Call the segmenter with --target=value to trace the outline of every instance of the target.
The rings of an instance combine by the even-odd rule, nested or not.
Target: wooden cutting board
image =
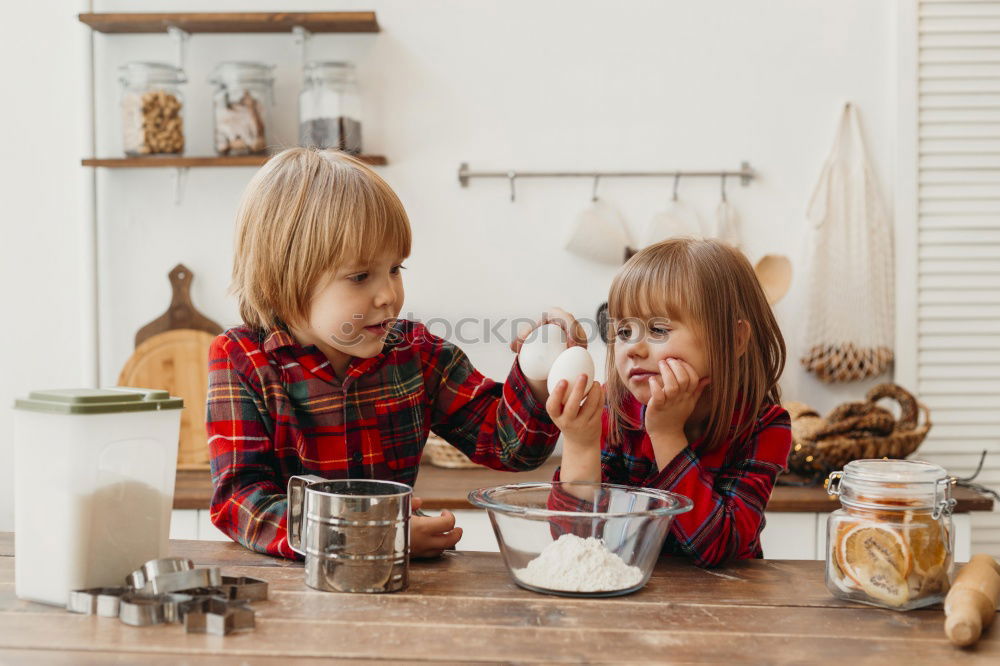
[[[190,270],[179,264],[169,274],[173,291],[171,304],[166,313],[141,329],[136,335],[136,349],[124,366],[118,380],[119,385],[163,389],[184,399],[177,463],[179,469],[203,469],[208,467],[209,458],[205,428],[205,408],[208,379],[207,361],[209,348],[215,336],[223,331],[220,326],[197,311],[190,298],[190,286],[194,276]]]

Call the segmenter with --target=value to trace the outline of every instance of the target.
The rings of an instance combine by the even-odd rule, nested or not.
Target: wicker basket
[[[424,448],[425,453],[430,463],[438,467],[458,469],[475,468],[481,466],[469,459],[466,455],[443,439],[430,432]]]
[[[913,453],[923,441],[932,426],[929,409],[896,384],[880,384],[869,391],[864,402],[848,403],[835,409],[825,418],[820,417],[815,411],[801,403],[789,403],[785,405],[791,415],[793,444],[788,460],[789,470],[804,477],[820,478],[856,459],[883,458],[902,459]],[[877,406],[877,402],[885,397],[900,403],[901,415],[897,421],[891,417],[887,429],[885,422],[887,411]]]

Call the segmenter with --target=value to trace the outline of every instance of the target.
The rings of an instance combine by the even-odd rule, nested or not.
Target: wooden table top
[[[133,628],[113,619],[73,614],[54,607],[18,600],[14,594],[13,535],[0,532],[0,663],[92,664],[109,662],[154,664],[201,663],[281,664],[324,661],[383,660],[399,663],[460,661],[465,662],[703,662],[892,664],[901,663],[1000,663],[1000,623],[995,622],[974,649],[956,649],[946,641],[940,607],[902,613],[834,600],[824,586],[822,561],[746,560],[717,570],[702,570],[682,560],[662,559],[646,587],[630,596],[607,599],[571,599],[532,593],[515,586],[497,553],[450,552],[438,560],[411,563],[409,588],[401,593],[378,595],[324,593],[305,587],[302,564],[255,554],[231,542],[171,541],[171,554],[192,558],[198,565],[222,565],[224,574],[253,576],[270,582],[269,601],[255,603],[256,629],[223,637],[185,633],[179,625]]]
[[[469,491],[479,488],[519,482],[550,481],[560,460],[552,458],[536,470],[514,473],[494,470],[483,467],[472,469],[445,469],[426,463],[422,463],[415,488],[415,495],[422,498],[426,510],[458,510],[475,508],[466,500]],[[776,486],[767,507],[768,512],[829,512],[839,508],[839,500],[830,496],[819,486],[806,487]],[[207,470],[180,470],[177,476],[174,503],[175,509],[207,509],[210,503],[211,491],[211,479]],[[955,488],[956,512],[992,511],[993,499],[965,488]]]

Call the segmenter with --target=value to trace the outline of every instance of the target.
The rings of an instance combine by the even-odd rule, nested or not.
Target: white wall
[[[81,212],[86,176],[78,160],[85,143],[81,53],[89,32],[76,20],[77,2],[9,4],[4,6],[4,19],[0,24],[0,62],[4,63],[4,91],[0,109],[4,159],[0,160],[0,199],[5,209],[0,221],[0,348],[3,358],[0,374],[0,470],[0,530],[12,530],[13,426],[10,407],[15,398],[32,389],[82,385],[87,375],[82,312],[82,246],[86,239]]]
[[[462,190],[455,175],[460,162],[491,169],[735,169],[748,159],[761,176],[746,189],[730,183],[729,195],[741,213],[749,255],[777,252],[791,256],[797,271],[794,291],[776,308],[789,342],[791,361],[783,382],[786,396],[826,408],[863,390],[857,385],[832,390],[800,372],[797,362],[802,311],[804,207],[830,145],[840,103],[849,98],[859,104],[883,187],[891,185],[895,146],[893,0],[752,0],[652,1],[506,0],[494,2],[381,0],[330,2],[300,0],[295,9],[375,9],[383,30],[379,35],[318,35],[312,42],[312,57],[354,60],[363,86],[365,152],[386,154],[391,164],[379,170],[403,198],[416,232],[404,310],[422,318],[530,317],[552,303],[589,318],[604,298],[615,267],[587,263],[560,249],[564,227],[589,201],[590,181],[520,181],[517,203],[509,204],[506,181],[481,180]],[[6,226],[25,237],[5,267],[6,284],[32,285],[17,295],[6,289],[11,311],[33,323],[8,343],[46,349],[43,355],[19,354],[19,371],[4,381],[0,399],[35,387],[72,382],[82,359],[63,325],[66,311],[78,322],[75,294],[62,288],[79,274],[75,255],[76,201],[61,185],[79,181],[76,112],[59,131],[73,133],[72,140],[48,136],[63,114],[63,100],[77,110],[75,30],[68,10],[26,10],[57,19],[67,41],[31,42],[20,29],[10,30],[25,46],[3,45],[20,91],[33,91],[31,108],[5,109],[27,132],[13,139],[37,168],[3,167],[17,190]],[[131,352],[135,330],[162,313],[170,299],[166,273],[179,261],[195,271],[194,300],[202,311],[226,326],[238,322],[235,302],[227,296],[234,210],[250,169],[191,169],[181,205],[174,205],[171,170],[100,170],[98,174],[102,300],[101,379],[111,384]],[[187,121],[188,154],[211,154],[209,70],[221,59],[256,59],[276,64],[278,104],[273,134],[278,145],[294,144],[300,71],[297,48],[287,35],[194,35],[188,52]],[[98,153],[113,156],[121,152],[116,67],[129,60],[172,60],[173,42],[160,35],[96,36]],[[600,194],[620,207],[634,233],[669,201],[671,183],[665,180],[602,181]],[[503,376],[512,361],[504,343],[462,345],[481,369],[493,376]],[[269,10],[275,5],[268,0],[163,2],[143,10]],[[710,216],[719,200],[719,182],[681,181],[681,196]],[[134,11],[134,2],[96,2],[97,11]],[[40,87],[31,84],[45,77],[70,83]],[[49,226],[25,225],[33,215]]]

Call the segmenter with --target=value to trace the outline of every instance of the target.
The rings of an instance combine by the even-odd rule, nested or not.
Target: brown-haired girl
[[[714,566],[731,559],[762,557],[760,534],[764,524],[764,511],[777,476],[785,466],[791,443],[790,419],[780,404],[778,381],[785,363],[785,342],[748,260],[735,248],[714,240],[672,239],[648,247],[631,258],[614,278],[607,305],[613,336],[608,349],[606,389],[595,386],[585,397],[583,377],[570,389],[563,380],[547,401],[548,412],[564,434],[564,454],[556,480],[617,483],[673,491],[693,499],[694,509],[674,518],[664,550],[689,556],[700,566]],[[604,410],[594,408],[593,400],[602,401],[606,391]]]

